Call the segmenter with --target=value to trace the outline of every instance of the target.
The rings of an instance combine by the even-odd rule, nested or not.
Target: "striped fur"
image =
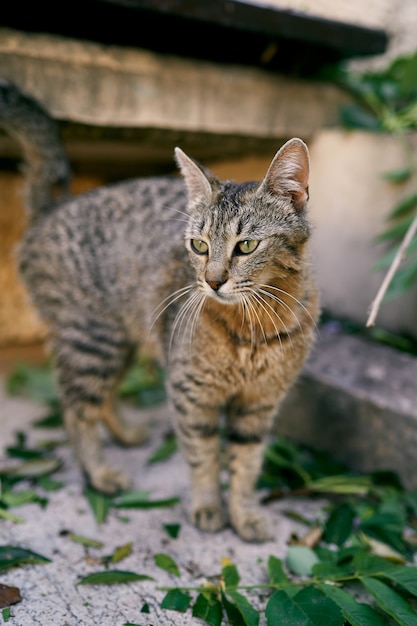
[[[50,329],[50,340],[67,428],[80,462],[93,486],[109,494],[128,487],[128,478],[105,461],[98,431],[100,419],[125,444],[140,443],[146,435],[144,427],[127,428],[116,413],[116,387],[138,349],[157,354],[167,370],[167,390],[175,427],[190,472],[191,492],[191,521],[205,531],[218,531],[226,522],[219,481],[220,428],[225,435],[230,470],[229,521],[243,539],[260,542],[271,537],[271,526],[256,502],[254,487],[260,471],[265,443],[282,399],[298,375],[313,341],[319,302],[308,256],[309,225],[306,209],[309,162],[306,145],[297,138],[286,143],[276,155],[262,183],[221,182],[176,148],[176,158],[184,180],[174,177],[144,178],[98,189],[81,196],[55,202],[49,190],[55,183],[68,182],[70,170],[51,119],[43,108],[8,82],[0,81],[0,122],[21,141],[30,167],[28,198],[31,222],[19,249],[19,268],[33,300]]]

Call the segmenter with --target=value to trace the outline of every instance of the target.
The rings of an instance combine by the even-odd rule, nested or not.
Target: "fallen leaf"
[[[106,570],[108,571],[99,572],[88,575],[79,580],[77,584],[108,585],[134,582],[139,581],[154,581],[155,579],[147,575],[142,574],[138,574],[134,572],[118,570]]]
[[[4,608],[22,601],[22,596],[21,598],[20,590],[16,587],[14,587],[3,584],[0,583],[0,608]]]

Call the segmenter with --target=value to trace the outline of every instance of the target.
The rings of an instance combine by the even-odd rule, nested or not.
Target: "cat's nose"
[[[207,284],[215,291],[219,291],[217,290],[227,281],[223,279],[218,279],[216,280],[206,280]]]

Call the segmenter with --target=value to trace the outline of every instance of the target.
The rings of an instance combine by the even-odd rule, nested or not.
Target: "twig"
[[[401,263],[405,257],[407,249],[417,231],[417,214],[409,227],[393,260],[376,296],[371,305],[366,327],[370,327],[374,325],[380,307],[383,299],[390,284]]]

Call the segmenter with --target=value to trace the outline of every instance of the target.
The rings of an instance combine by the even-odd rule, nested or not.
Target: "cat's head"
[[[175,156],[188,190],[188,209],[189,219],[185,233],[185,241],[192,265],[196,272],[198,287],[203,293],[227,304],[238,303],[245,291],[282,281],[300,271],[305,261],[305,245],[310,231],[305,209],[308,197],[309,162],[308,149],[302,140],[294,138],[286,143],[276,154],[262,182],[238,183],[218,180],[214,175],[191,159],[180,149],[176,147]]]

